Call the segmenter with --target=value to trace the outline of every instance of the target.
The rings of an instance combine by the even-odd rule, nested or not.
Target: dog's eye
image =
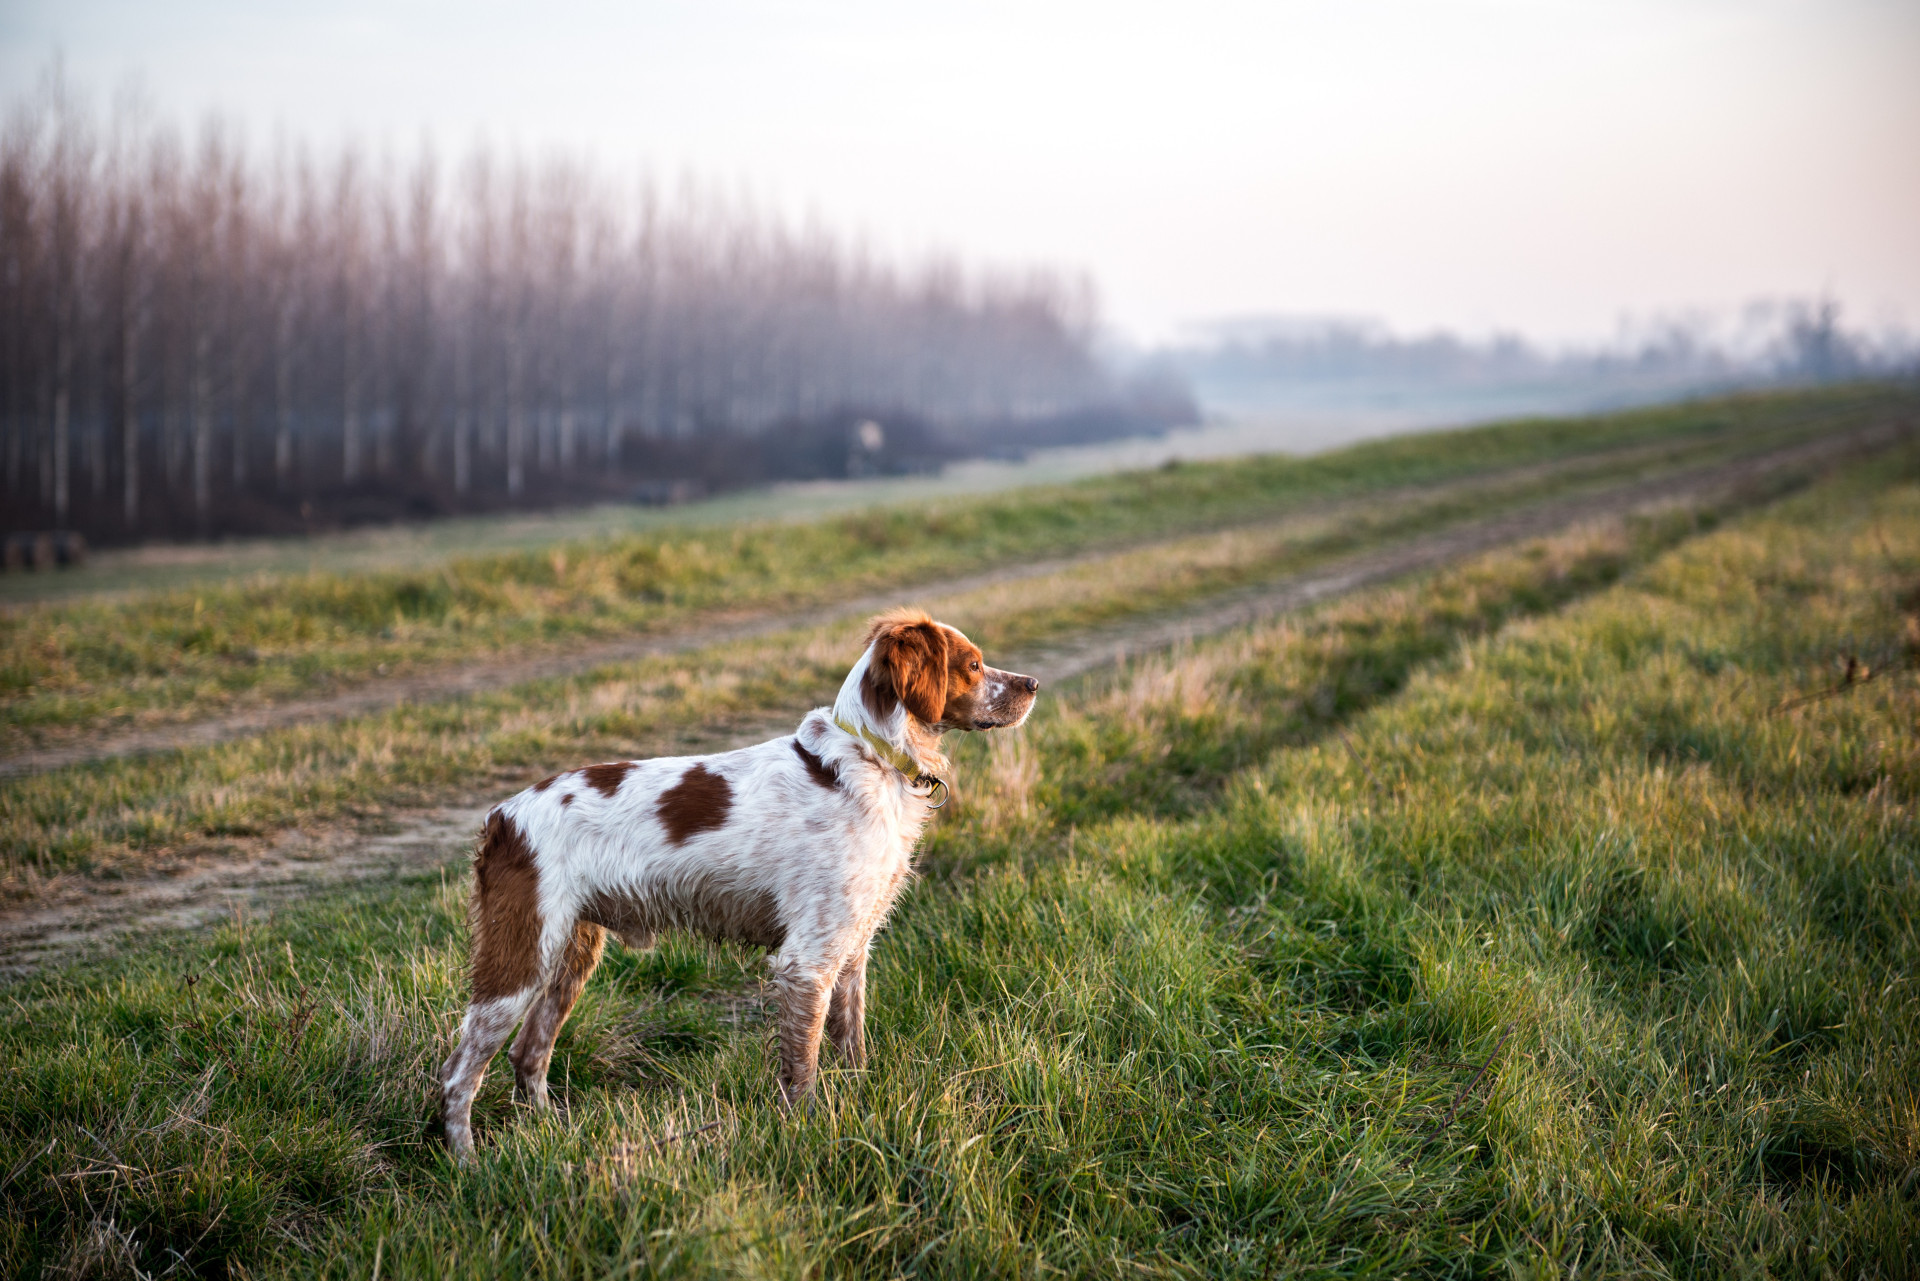
[[[969,666],[971,671],[978,671],[981,669],[981,665],[979,661],[975,660],[971,662]]]

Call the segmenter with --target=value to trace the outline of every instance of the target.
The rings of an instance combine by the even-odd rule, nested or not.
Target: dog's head
[[[862,687],[863,702],[876,720],[884,721],[898,704],[931,729],[972,731],[1017,726],[1031,711],[1039,685],[1038,679],[986,666],[979,648],[958,631],[916,610],[896,610],[874,618],[867,638],[873,652]]]

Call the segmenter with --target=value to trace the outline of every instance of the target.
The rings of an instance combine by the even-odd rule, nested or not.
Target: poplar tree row
[[[612,477],[633,477],[647,444],[712,436],[737,441],[849,409],[910,416],[944,431],[1072,413],[1112,393],[1090,349],[1092,302],[1085,284],[1041,272],[999,277],[935,260],[905,271],[875,259],[856,242],[687,189],[670,196],[648,180],[624,186],[565,156],[530,161],[481,149],[446,165],[427,146],[401,163],[348,146],[324,155],[290,143],[259,152],[218,121],[187,138],[120,108],[102,122],[53,80],[8,116],[0,149],[0,476],[14,529],[36,523],[114,538],[262,527],[261,511],[350,507],[356,496],[430,495],[441,510],[606,493]]]

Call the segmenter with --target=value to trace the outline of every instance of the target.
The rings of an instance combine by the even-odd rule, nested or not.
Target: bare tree
[[[341,473],[343,482],[350,486],[361,479],[363,446],[361,408],[362,374],[362,347],[365,326],[366,258],[365,212],[361,187],[362,162],[357,152],[350,149],[341,154],[335,169],[333,223],[336,274],[335,297],[340,351]]]
[[[56,64],[45,90],[52,122],[51,152],[46,193],[49,220],[47,285],[52,351],[49,439],[52,507],[56,525],[64,528],[70,519],[72,450],[71,439],[75,350],[80,338],[82,291],[83,223],[86,203],[95,190],[94,145],[91,126],[68,91],[60,66]]]
[[[792,226],[748,201],[686,182],[613,187],[579,158],[474,152],[447,170],[424,145],[410,161],[371,163],[353,146],[316,157],[285,137],[259,160],[233,125],[209,119],[190,137],[143,123],[144,105],[124,98],[100,147],[83,103],[56,73],[8,113],[0,139],[0,477],[13,520],[80,525],[108,536],[213,534],[248,514],[323,510],[370,491],[457,507],[604,495],[638,468],[745,468],[762,441],[841,412],[909,416],[961,436],[977,421],[1057,412],[1107,396],[1111,382],[1091,355],[1090,299],[1051,275],[984,275],[944,261],[906,272],[812,222]]]

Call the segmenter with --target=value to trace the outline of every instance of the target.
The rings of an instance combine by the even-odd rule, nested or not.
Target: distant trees
[[[1085,284],[1043,272],[994,276],[935,261],[908,271],[877,261],[855,243],[698,193],[612,183],[588,164],[559,156],[534,161],[478,150],[449,167],[427,146],[404,164],[348,147],[324,156],[284,139],[263,158],[217,121],[189,139],[117,109],[103,128],[55,75],[8,116],[0,141],[0,476],[11,526],[80,527],[97,537],[177,536],[624,492],[660,465],[850,413],[900,416],[945,434],[1084,413],[1121,395],[1090,350],[1094,306]]]
[[[1687,315],[1623,333],[1607,347],[1553,351],[1508,333],[1476,341],[1444,332],[1401,337],[1379,323],[1335,320],[1255,318],[1219,323],[1196,332],[1194,342],[1159,353],[1159,359],[1219,408],[1246,413],[1329,407],[1446,409],[1463,414],[1508,412],[1524,404],[1599,405],[1740,386],[1788,385],[1866,377],[1910,377],[1920,372],[1920,348],[1898,330],[1876,337],[1842,327],[1838,303],[1822,300],[1755,301],[1733,316]]]

